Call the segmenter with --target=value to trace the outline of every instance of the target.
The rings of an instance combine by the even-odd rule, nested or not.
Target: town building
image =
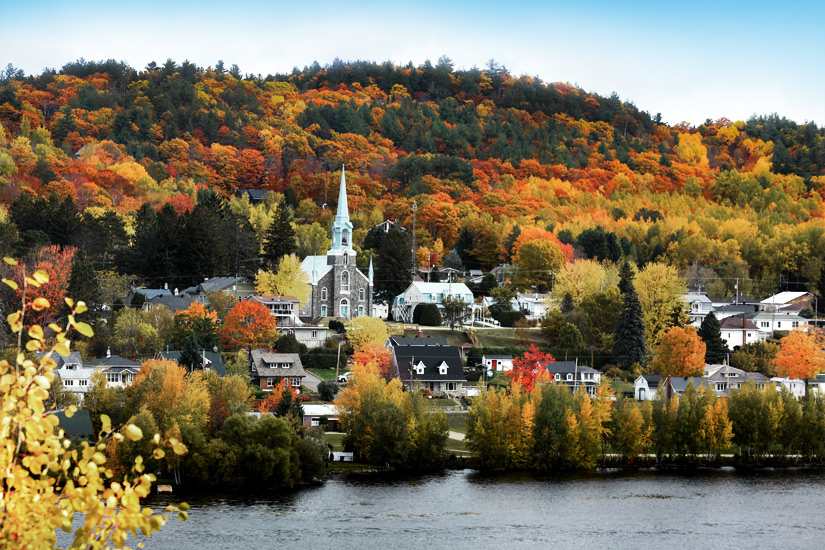
[[[507,372],[513,370],[513,361],[514,359],[512,355],[482,355],[482,367],[486,370],[491,370],[495,372]]]
[[[580,386],[584,386],[588,394],[595,395],[596,389],[600,383],[601,375],[600,371],[584,365],[578,365],[578,361],[556,361],[545,364],[545,369],[550,373],[552,381],[566,384],[574,393]]]
[[[429,389],[436,395],[448,395],[453,396],[461,393],[463,384],[466,380],[459,348],[455,346],[426,346],[397,345],[391,347],[391,376],[401,380],[405,388],[410,389],[419,384],[422,389]]]
[[[451,283],[447,282],[431,283],[420,281],[413,281],[405,291],[394,299],[393,306],[393,316],[396,321],[407,323],[413,323],[413,314],[416,306],[423,303],[436,304],[439,309],[443,309],[443,300],[448,296],[465,302],[468,307],[468,319],[472,318],[472,310],[474,302],[474,295],[464,283]]]
[[[349,218],[347,199],[345,173],[342,169],[337,212],[332,225],[332,246],[325,256],[307,256],[302,263],[302,267],[309,277],[311,284],[310,300],[301,308],[301,315],[313,320],[325,317],[336,317],[348,319],[371,314],[373,297],[373,270],[371,258],[367,276],[356,267],[356,253],[352,246],[353,226]]]
[[[731,391],[741,388],[745,383],[753,383],[759,389],[764,389],[771,381],[764,375],[757,372],[746,372],[740,369],[726,365],[706,365],[704,369],[705,379],[707,386],[715,392],[718,396],[729,395]]]
[[[138,363],[124,358],[117,355],[112,355],[108,349],[106,357],[96,359],[85,363],[84,368],[102,372],[105,374],[108,386],[126,387],[130,385],[135,378],[141,367]]]
[[[755,343],[765,339],[765,335],[759,331],[752,321],[748,320],[743,314],[724,318],[720,322],[721,336],[729,349],[734,350],[738,349],[745,344]]]
[[[298,353],[278,353],[269,349],[256,349],[250,351],[250,371],[252,384],[258,386],[265,391],[272,391],[283,379],[287,379],[290,386],[300,392],[303,380],[307,376]]]
[[[634,396],[637,401],[654,400],[657,394],[659,387],[662,383],[662,377],[659,375],[648,374],[639,376],[634,382]]]

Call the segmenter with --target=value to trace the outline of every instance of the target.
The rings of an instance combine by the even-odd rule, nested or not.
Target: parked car
[[[352,374],[352,372],[346,372],[338,376],[338,382],[345,385]]]

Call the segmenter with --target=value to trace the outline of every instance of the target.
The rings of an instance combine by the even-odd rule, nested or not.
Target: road
[[[306,376],[303,381],[303,385],[315,392],[318,392],[318,384],[324,380],[313,373],[306,371]]]

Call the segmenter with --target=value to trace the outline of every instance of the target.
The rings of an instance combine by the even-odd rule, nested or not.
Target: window
[[[120,377],[118,373],[106,373],[106,378],[108,382],[120,382]]]
[[[360,288],[359,291],[359,301],[364,301],[365,299],[365,290],[362,288]]]
[[[348,246],[348,229],[344,229],[342,233],[341,244],[344,248]]]
[[[445,386],[446,391],[455,391],[456,389],[456,383],[454,382],[447,382],[446,381]]]
[[[315,427],[319,426],[319,419],[317,418],[312,418],[311,421],[311,427]]]
[[[72,386],[74,385],[74,381],[72,380],[65,380],[64,383],[65,386]]]
[[[723,391],[725,388],[725,384],[723,383],[719,383],[715,384],[715,390],[718,391]]]
[[[322,287],[321,292],[321,299],[322,301],[326,301],[327,299],[327,289],[326,287]]]
[[[349,274],[347,271],[343,271],[341,275],[341,292],[344,293],[348,293],[350,289],[349,286]]]
[[[424,374],[425,366],[422,361],[418,363],[420,364],[416,365],[415,370],[418,373],[416,374],[422,375]]]
[[[326,317],[327,315],[327,307],[326,305],[322,305],[321,308],[321,315],[322,317]]]
[[[266,387],[270,388],[274,386],[273,380],[275,379],[271,378],[267,378],[266,381]]]
[[[301,385],[301,379],[298,377],[294,377],[296,378],[291,378],[291,385],[294,387],[300,387]]]
[[[573,379],[573,375],[569,373],[567,375],[567,379],[568,381],[572,381]]]
[[[88,380],[79,380],[78,382],[80,386],[87,386],[88,384]]]
[[[312,330],[312,338],[315,339],[317,338],[317,330]]]
[[[344,253],[343,262],[346,267],[348,265],[348,261],[349,257],[346,253],[345,255]]]
[[[778,321],[777,324],[777,328],[781,327],[781,322]]]
[[[340,316],[348,318],[349,316],[349,307],[348,300],[344,299],[342,299],[340,303]]]
[[[559,381],[561,379],[560,374],[556,373],[554,376],[554,380],[557,381]]]

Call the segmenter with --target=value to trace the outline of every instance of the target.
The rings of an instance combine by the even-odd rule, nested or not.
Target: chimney
[[[111,352],[109,347],[107,347],[106,357],[108,358],[111,357]]]
[[[417,336],[417,338],[423,338],[423,331],[419,330]]]

